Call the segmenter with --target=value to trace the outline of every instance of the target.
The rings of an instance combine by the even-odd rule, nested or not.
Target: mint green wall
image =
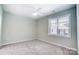
[[[2,15],[2,6],[0,4],[0,15]]]
[[[65,47],[75,50],[77,50],[77,42],[76,35],[77,37],[76,32],[76,16],[75,18],[76,14],[76,8],[75,7],[67,10],[66,10],[53,14],[46,17],[40,18],[42,19],[37,20],[38,24],[37,22],[38,26],[37,25],[38,29],[37,33],[38,31],[38,39],[48,42],[52,44],[54,44]],[[67,14],[68,13],[72,14],[71,15],[71,39],[65,38],[54,36],[52,36],[48,35],[48,19],[55,17],[59,17],[58,16]]]
[[[3,16],[2,29],[3,29],[2,32],[2,41],[3,45],[8,44],[19,42],[31,40],[36,39],[36,21],[31,19],[29,19],[26,17],[21,16],[14,14],[6,12],[3,12]]]

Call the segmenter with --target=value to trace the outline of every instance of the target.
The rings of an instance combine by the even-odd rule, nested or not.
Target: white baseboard
[[[38,40],[42,40],[41,41],[49,43],[57,46],[62,47],[75,51],[77,51],[77,49],[68,47],[67,46],[63,46],[59,44],[55,43],[52,43],[45,40],[38,39]]]
[[[1,46],[11,44],[23,42],[33,40],[35,39],[28,39],[30,40],[25,40],[13,42],[7,43],[3,44],[5,43],[1,44]]]

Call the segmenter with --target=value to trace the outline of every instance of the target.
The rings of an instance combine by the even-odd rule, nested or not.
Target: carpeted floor
[[[64,48],[54,45],[48,43],[38,40],[34,39],[36,40],[27,41],[19,43],[11,44],[3,46],[0,48],[0,55],[76,55],[77,53],[75,51]]]

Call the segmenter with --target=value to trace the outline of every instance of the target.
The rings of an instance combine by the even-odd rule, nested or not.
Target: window
[[[50,34],[57,35],[57,19],[54,19],[50,21]]]
[[[66,37],[70,37],[70,14],[66,14],[68,15],[61,16],[56,18],[54,18],[50,20],[49,21],[49,33],[50,35],[54,35]]]

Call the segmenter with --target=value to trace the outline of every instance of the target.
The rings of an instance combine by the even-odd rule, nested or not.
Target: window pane
[[[54,19],[50,20],[50,34],[58,35],[57,34],[57,19]]]
[[[62,36],[69,37],[70,36],[69,27],[69,21],[70,17],[71,16],[68,15],[58,18],[58,34]]]

